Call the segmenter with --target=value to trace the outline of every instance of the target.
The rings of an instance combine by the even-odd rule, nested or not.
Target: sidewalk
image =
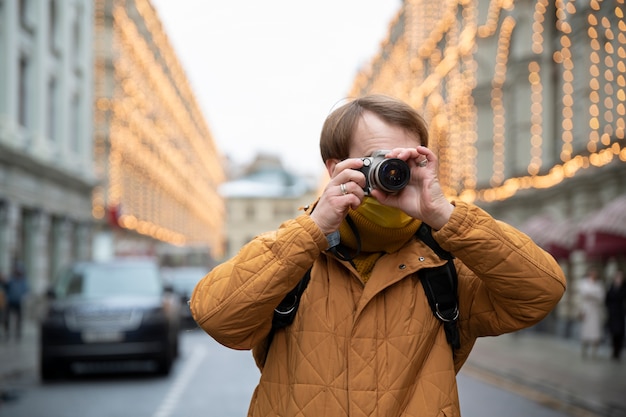
[[[521,333],[479,339],[461,372],[466,375],[512,391],[544,405],[575,417],[626,417],[626,350],[621,362],[610,361],[608,346],[602,346],[597,357],[593,359],[582,359],[578,342],[527,331]],[[26,320],[22,340],[0,340],[0,403],[19,394],[22,387],[38,383],[38,330],[35,322]]]
[[[12,400],[19,395],[23,386],[38,383],[39,379],[38,372],[38,330],[35,322],[26,318],[23,323],[23,329],[21,339],[17,340],[13,337],[7,340],[4,332],[0,332],[0,407],[3,402]]]
[[[626,350],[620,362],[611,360],[608,346],[604,345],[600,347],[597,357],[583,359],[579,344],[575,341],[529,331],[519,333],[479,339],[461,372],[468,375],[512,391],[549,407],[577,417],[626,417]]]

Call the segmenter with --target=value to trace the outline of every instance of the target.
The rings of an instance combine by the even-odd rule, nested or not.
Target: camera
[[[363,189],[368,196],[372,189],[379,189],[390,194],[395,193],[401,190],[408,184],[410,177],[410,168],[406,162],[397,158],[384,158],[389,151],[385,150],[377,150],[369,157],[362,157],[363,165],[358,171],[364,173],[366,180],[366,187]]]

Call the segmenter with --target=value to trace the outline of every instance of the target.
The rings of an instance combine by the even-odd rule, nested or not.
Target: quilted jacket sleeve
[[[196,285],[191,298],[190,306],[194,319],[206,332],[223,345],[236,349],[249,349],[263,341],[269,332],[274,309],[284,297],[299,281],[321,252],[326,249],[327,241],[321,231],[308,215],[305,214],[286,222],[276,231],[260,235],[243,247],[235,257],[216,267]]]
[[[461,337],[469,342],[465,346],[470,349],[475,337],[497,335],[522,329],[537,323],[553,310],[565,291],[566,283],[563,272],[553,257],[539,247],[527,236],[509,225],[495,220],[481,209],[458,201],[453,216],[445,227],[434,233],[435,239],[447,250],[456,255],[459,275],[459,297]]]

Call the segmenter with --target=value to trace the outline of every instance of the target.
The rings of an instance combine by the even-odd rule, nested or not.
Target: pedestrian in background
[[[605,301],[608,316],[607,325],[611,339],[612,351],[612,359],[618,361],[620,360],[621,353],[623,346],[626,329],[626,285],[624,282],[624,272],[618,269],[615,273],[606,294]]]
[[[580,302],[580,316],[581,322],[580,337],[583,357],[591,356],[596,357],[598,347],[601,341],[603,330],[604,305],[605,291],[600,279],[598,270],[592,267],[588,272],[586,277],[581,280],[579,288]]]
[[[439,159],[428,147],[428,130],[422,117],[410,105],[390,97],[375,95],[352,100],[331,113],[323,125],[319,147],[330,179],[317,202],[300,215],[283,223],[278,230],[260,235],[243,247],[235,257],[214,268],[194,289],[190,305],[195,321],[218,342],[235,349],[251,349],[262,374],[249,408],[248,416],[456,416],[460,415],[456,376],[479,336],[494,336],[532,326],[544,318],[556,305],[566,288],[563,272],[553,258],[512,226],[497,220],[474,204],[446,197],[438,181]],[[458,317],[459,347],[454,350],[446,340],[444,325],[435,318],[418,275],[446,263],[415,234],[423,223],[431,227],[424,233],[455,257],[453,261],[458,277]],[[293,324],[271,333],[274,310],[309,269],[311,276]],[[376,155],[390,162],[381,175],[394,184],[405,178],[404,188],[386,189],[372,179],[377,162],[371,162]]]
[[[22,328],[23,308],[23,301],[28,292],[28,285],[23,264],[17,260],[14,265],[13,270],[6,285],[7,303],[8,304],[4,322],[6,335],[9,338],[11,333],[11,328],[13,328],[16,339],[21,339]]]

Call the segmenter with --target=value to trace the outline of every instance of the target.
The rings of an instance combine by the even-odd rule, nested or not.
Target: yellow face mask
[[[389,228],[401,228],[409,224],[414,219],[401,210],[396,208],[383,205],[374,198],[366,195],[360,206],[355,210],[359,213],[372,222],[382,227]]]

